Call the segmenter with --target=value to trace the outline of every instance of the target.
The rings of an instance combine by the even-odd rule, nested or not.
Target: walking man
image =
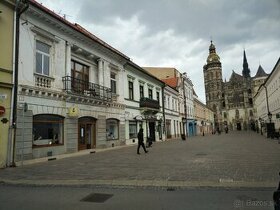
[[[145,147],[144,143],[143,128],[140,128],[140,129],[138,133],[138,137],[137,135],[138,139],[138,143],[137,154],[141,154],[140,153],[139,151],[141,145],[142,146],[145,152],[145,153],[149,153],[148,152]]]

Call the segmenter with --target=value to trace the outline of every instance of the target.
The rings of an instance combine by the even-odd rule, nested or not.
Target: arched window
[[[118,140],[119,138],[119,120],[115,119],[107,119],[106,122],[106,128],[107,140]]]
[[[33,118],[33,146],[41,146],[58,145],[62,145],[63,143],[63,127],[64,117],[56,115],[40,114],[38,115],[34,115]]]

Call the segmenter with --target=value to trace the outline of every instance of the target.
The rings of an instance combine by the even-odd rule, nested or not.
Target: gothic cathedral
[[[206,99],[206,105],[214,111],[215,128],[221,130],[228,128],[231,130],[240,130],[255,129],[255,124],[253,101],[254,91],[259,88],[255,86],[255,80],[259,80],[259,78],[265,78],[268,76],[260,65],[255,77],[251,77],[245,51],[243,55],[243,65],[242,76],[234,71],[233,70],[228,83],[225,79],[223,83],[222,70],[222,65],[220,61],[220,58],[216,52],[216,48],[211,40],[207,62],[203,68]]]

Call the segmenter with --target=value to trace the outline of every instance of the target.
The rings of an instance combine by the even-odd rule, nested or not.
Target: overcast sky
[[[205,101],[203,66],[206,62],[211,36],[222,62],[223,78],[228,80],[233,70],[242,75],[243,50],[245,48],[251,74],[254,77],[260,63],[266,72],[270,74],[280,55],[280,0],[174,0],[89,0],[37,0],[45,6],[62,16],[65,14],[68,21],[78,23],[97,36],[129,57],[140,66],[174,67],[181,72],[187,72],[194,85],[195,90],[201,100]]]

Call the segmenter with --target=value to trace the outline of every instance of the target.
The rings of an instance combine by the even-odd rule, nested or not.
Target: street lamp
[[[271,124],[272,115],[271,112],[268,112],[268,118]]]

